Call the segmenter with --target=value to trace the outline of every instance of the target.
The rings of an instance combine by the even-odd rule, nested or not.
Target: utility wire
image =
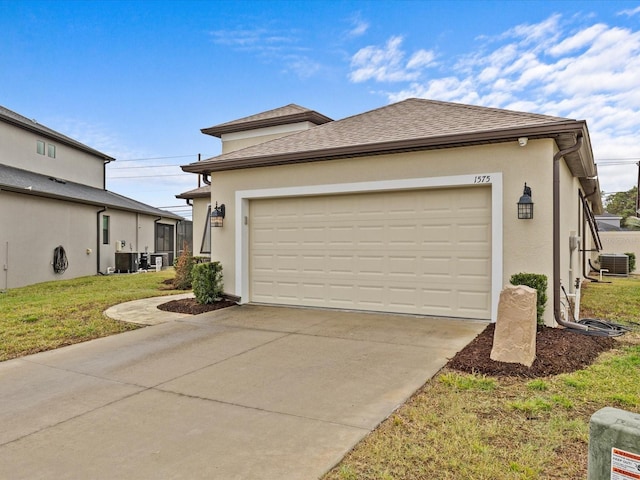
[[[183,158],[194,157],[198,158],[198,155],[201,155],[201,157],[206,158],[213,156],[214,154],[189,154],[185,155],[174,156],[160,157],[151,157],[135,159],[116,160],[117,163],[127,162],[142,161],[156,160],[171,159]]]

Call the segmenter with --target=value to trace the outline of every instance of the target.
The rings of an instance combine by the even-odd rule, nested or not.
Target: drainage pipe
[[[564,321],[560,314],[560,295],[561,291],[560,276],[560,160],[565,156],[575,152],[581,148],[583,143],[583,138],[580,134],[576,139],[576,143],[567,149],[558,151],[553,158],[553,288],[554,300],[553,305],[554,313],[554,317],[557,323],[564,327],[588,331],[590,329],[586,326],[575,322]]]

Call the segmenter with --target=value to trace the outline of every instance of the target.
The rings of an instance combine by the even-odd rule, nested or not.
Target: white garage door
[[[384,192],[374,193],[252,200],[250,204],[250,298],[252,302],[323,307],[486,319],[490,318],[491,300],[491,190],[487,187]]]

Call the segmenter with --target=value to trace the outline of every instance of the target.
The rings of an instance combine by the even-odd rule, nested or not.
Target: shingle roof
[[[584,122],[559,117],[422,99],[410,99],[340,120],[327,123],[319,126],[182,167],[185,172],[206,173],[232,169],[339,158],[414,150],[506,141],[522,136],[533,138],[547,137],[561,133],[574,132],[583,128]]]
[[[59,199],[79,203],[123,210],[175,219],[183,218],[170,212],[153,207],[129,198],[109,191],[40,174],[0,164],[0,190],[4,190],[51,198]]]
[[[202,198],[210,197],[211,193],[211,185],[206,185],[174,196],[177,198],[182,199]]]
[[[207,128],[201,129],[202,133],[218,137],[225,133],[232,133],[242,131],[307,121],[319,125],[332,121],[332,119],[312,110],[294,104],[290,104],[285,106],[260,113]]]
[[[30,131],[51,139],[76,148],[101,158],[107,161],[114,161],[115,159],[84,144],[40,124],[34,120],[27,118],[5,107],[0,106],[0,120]]]

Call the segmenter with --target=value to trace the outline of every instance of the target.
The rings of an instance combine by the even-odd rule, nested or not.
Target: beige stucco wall
[[[126,245],[122,248],[122,252],[155,253],[155,220],[159,218],[157,217],[119,210],[109,209],[100,214],[100,228],[102,228],[102,216],[107,215],[110,217],[110,238],[109,244],[102,244],[102,230],[100,230],[100,272],[105,273],[108,267],[115,267],[116,241],[124,241]],[[174,225],[174,252],[176,247],[175,242],[175,221],[167,218],[163,218],[157,222]]]
[[[98,221],[99,207],[43,198],[32,195],[18,194],[0,190],[0,276],[0,290],[8,289],[48,281],[74,278],[97,274],[99,259],[101,272],[105,273],[109,266],[115,267],[115,240],[125,240],[127,244],[124,251],[144,252],[147,246],[149,252],[154,252],[155,221],[158,217],[111,209],[104,212],[111,216],[111,238],[108,245],[102,245],[102,213]],[[68,269],[62,274],[54,273],[52,265],[54,249],[60,245],[64,247],[69,263]],[[175,225],[175,220],[164,218],[159,222]]]
[[[208,208],[210,204],[210,198],[195,198],[192,202],[193,240],[193,251],[194,256],[200,256],[209,257],[210,253],[207,251],[206,253],[201,250],[205,225],[209,226],[209,219],[207,216]]]
[[[0,121],[0,153],[2,157],[1,163],[18,168],[35,172],[103,189],[104,165],[103,160],[97,157],[70,147],[61,143]],[[37,140],[41,140],[48,144],[53,144],[56,148],[56,158],[51,158],[46,155],[37,154]]]
[[[221,135],[222,145],[222,154],[227,153],[244,148],[279,138],[300,131],[309,129],[315,126],[312,122],[299,122],[297,123],[289,124],[250,130],[240,132],[225,134]]]
[[[515,142],[480,146],[375,156],[221,172],[212,174],[212,203],[223,203],[227,206],[224,228],[212,229],[212,242],[215,246],[211,260],[218,260],[223,264],[226,292],[235,293],[235,192],[241,190],[387,180],[406,178],[436,177],[501,172],[503,176],[503,269],[502,284],[506,285],[511,275],[520,272],[541,273],[547,275],[551,287],[553,271],[552,247],[553,243],[553,193],[552,168],[555,143],[551,140],[531,140],[526,147],[521,147]],[[562,226],[561,239],[562,262],[561,277],[565,283],[569,278],[569,233],[578,229],[577,180],[571,177],[563,161],[561,172],[561,191],[570,193],[561,197]],[[516,203],[522,194],[525,181],[532,189],[532,197],[535,204],[535,215],[533,220],[517,220]],[[552,325],[552,293],[550,288],[545,320]]]
[[[613,231],[611,232],[600,232],[599,235],[602,242],[603,249],[602,252],[594,252],[592,256],[594,260],[597,260],[599,254],[623,254],[629,252],[635,253],[636,259],[636,268],[635,273],[640,272],[640,231]]]
[[[0,268],[0,289],[14,288],[30,284],[53,280],[66,279],[95,274],[97,265],[95,225],[97,208],[18,194],[0,191]],[[68,269],[62,274],[54,273],[52,265],[54,249],[60,245],[64,247],[69,263]]]

